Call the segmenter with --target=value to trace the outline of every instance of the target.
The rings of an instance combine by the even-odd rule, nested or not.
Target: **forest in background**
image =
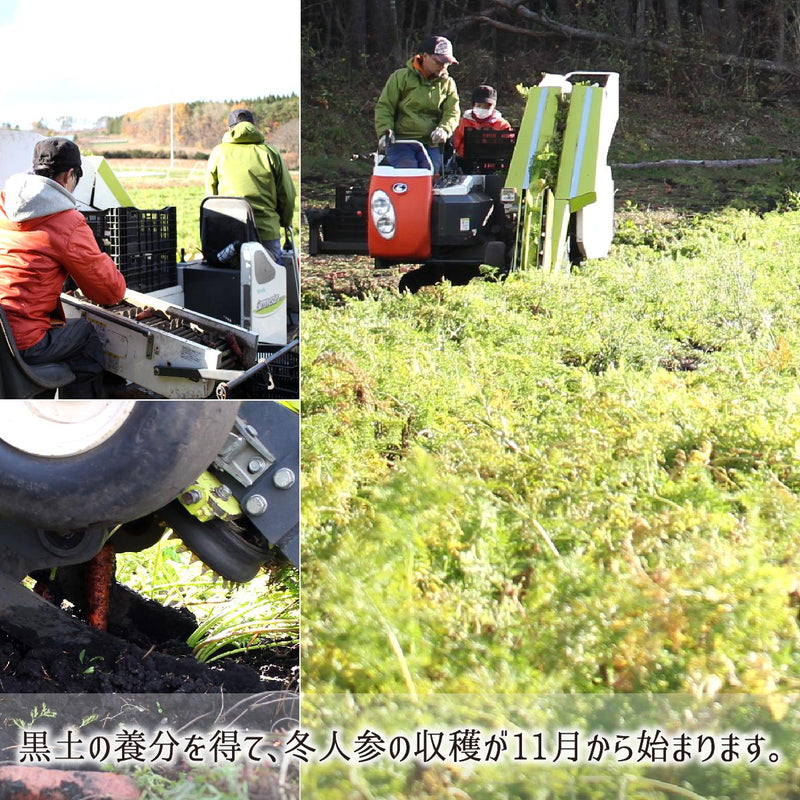
[[[296,141],[292,133],[296,133],[299,111],[299,99],[296,94],[288,97],[273,96],[218,102],[200,101],[173,104],[174,141],[176,146],[188,148],[209,149],[217,144],[225,130],[229,111],[235,107],[248,108],[253,112],[257,127],[262,130],[270,142],[282,150],[296,150]],[[170,145],[170,105],[161,105],[128,112],[118,117],[108,118],[106,124],[106,133],[161,145]]]
[[[266,141],[281,152],[290,168],[297,168],[299,160],[300,126],[299,122],[300,100],[296,93],[289,96],[276,96],[218,101],[197,101],[173,104],[172,113],[173,145],[176,157],[205,159],[213,147],[219,143],[227,129],[227,116],[231,109],[241,107],[250,109],[254,114],[256,125],[264,134]],[[102,117],[90,130],[76,130],[72,117],[60,117],[60,130],[49,129],[42,122],[34,123],[34,129],[45,135],[64,134],[73,135],[81,147],[92,153],[112,158],[156,158],[170,155],[170,104],[142,108],[116,117]]]
[[[562,74],[576,70],[614,71],[620,74],[622,120],[641,120],[644,141],[670,123],[674,114],[694,116],[698,130],[718,118],[745,120],[750,128],[764,113],[794,114],[800,92],[800,5],[776,0],[610,0],[606,2],[559,0],[432,0],[425,4],[414,0],[346,0],[310,0],[304,4],[302,27],[304,40],[302,111],[304,156],[310,169],[317,171],[316,158],[326,159],[328,172],[334,160],[374,147],[373,117],[375,101],[389,73],[404,63],[428,34],[437,33],[451,38],[458,63],[450,69],[464,98],[473,86],[487,82],[498,88],[498,107],[513,124],[518,124],[524,102],[515,87],[535,85],[543,72]],[[646,101],[657,98],[649,121],[624,106]],[[742,155],[764,155],[760,147]]]
[[[401,61],[427,33],[435,31],[455,40],[479,35],[483,44],[505,53],[508,40],[503,34],[551,43],[559,47],[583,41],[625,50],[639,76],[645,78],[649,64],[643,54],[654,52],[676,60],[702,61],[709,66],[753,67],[769,73],[797,77],[800,73],[800,11],[796,3],[785,0],[613,0],[609,2],[558,0],[431,0],[423,4],[415,0],[360,0],[312,0],[304,5],[303,22],[311,49],[327,55],[343,54],[355,64],[366,54],[387,54],[393,61]]]

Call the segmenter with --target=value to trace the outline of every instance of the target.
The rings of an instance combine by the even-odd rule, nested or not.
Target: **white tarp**
[[[4,186],[7,179],[10,175],[20,172],[26,172],[31,169],[33,150],[36,142],[46,137],[32,131],[24,131],[4,129],[0,129],[0,187]]]
[[[133,206],[132,201],[120,184],[107,162],[102,156],[82,156],[82,167],[83,175],[74,194],[77,200],[79,209],[103,209],[122,206]],[[33,151],[37,142],[45,137],[33,131],[24,131],[0,129],[0,188],[5,185],[6,179],[12,174],[31,171],[32,166]]]

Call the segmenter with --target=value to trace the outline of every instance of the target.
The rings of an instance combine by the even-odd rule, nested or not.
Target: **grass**
[[[797,529],[800,522],[798,251],[796,103],[744,101],[701,82],[668,96],[664,86],[637,94],[624,78],[619,121],[608,160],[612,163],[667,159],[787,157],[780,167],[740,170],[676,169],[616,170],[617,238],[610,259],[587,263],[569,279],[529,273],[499,285],[442,286],[403,298],[378,281],[363,259],[307,258],[304,264],[303,403],[303,724],[324,733],[355,718],[365,730],[419,730],[421,721],[487,730],[525,723],[524,707],[552,694],[610,697],[624,707],[635,698],[679,694],[690,701],[684,725],[732,691],[767,704],[766,728],[774,733],[779,719],[797,741],[796,697],[786,713],[782,695],[798,688]],[[304,770],[303,790],[316,800],[344,797],[551,800],[558,798],[792,798],[797,780],[795,750],[779,768],[695,767],[604,769],[587,764],[573,770],[521,765],[329,764]],[[303,97],[304,195],[310,206],[333,204],[332,184],[366,177],[368,166],[348,163],[349,154],[373,149],[372,112],[380,82],[367,70],[345,75],[334,61],[309,61]],[[522,108],[512,86],[534,82],[543,64],[541,47],[477,71],[478,47],[454,72],[460,87],[494,82],[505,117],[518,124]],[[565,48],[560,63],[585,63],[586,46],[578,53]],[[644,721],[628,708],[622,722],[629,727]]]
[[[694,699],[734,691],[754,696],[794,690],[799,686],[800,629],[794,595],[800,559],[796,530],[800,524],[800,261],[800,215],[790,204],[766,213],[732,207],[704,215],[625,208],[610,258],[587,263],[568,278],[532,272],[498,283],[432,287],[413,297],[385,291],[325,309],[308,307],[304,314],[303,454],[304,594],[303,611],[303,687],[331,719],[357,695],[385,700],[416,695],[422,708],[436,697],[474,695],[499,714],[511,712],[501,698],[555,693],[678,693]],[[473,798],[572,796],[537,777],[538,794],[520,790],[520,777],[478,772],[448,778],[451,787]],[[757,788],[741,773],[691,779],[707,798],[781,796],[785,770]],[[365,796],[427,797],[401,768],[360,774]],[[306,787],[314,798],[339,797],[351,774],[309,770]],[[608,797],[607,786],[577,796]],[[650,798],[671,796],[650,786]]]
[[[178,540],[166,535],[155,545],[140,553],[123,553],[118,555],[117,579],[139,593],[164,605],[184,606],[193,612],[198,620],[198,629],[188,641],[199,661],[213,661],[234,654],[278,646],[297,645],[299,638],[299,588],[295,570],[289,567],[275,572],[263,571],[247,584],[228,584],[192,555]]]
[[[169,169],[169,159],[149,159],[143,164],[124,159],[109,162],[136,206],[141,209],[159,209],[172,205],[176,207],[177,226],[177,245],[178,259],[183,249],[187,261],[201,257],[199,215],[200,204],[205,194],[204,185],[205,161],[179,161],[173,169]],[[299,231],[300,211],[298,202],[296,206],[294,228],[295,232]],[[295,171],[293,175],[296,185],[299,180],[299,174]]]

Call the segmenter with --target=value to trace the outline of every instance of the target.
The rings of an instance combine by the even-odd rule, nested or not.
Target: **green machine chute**
[[[606,163],[608,151],[618,117],[618,73],[575,72],[565,76],[547,75],[530,91],[504,189],[504,200],[518,203],[519,222],[512,270],[536,266],[548,271],[569,270],[570,261],[581,257],[592,258],[607,255],[613,236],[613,204],[614,186],[610,168]]]

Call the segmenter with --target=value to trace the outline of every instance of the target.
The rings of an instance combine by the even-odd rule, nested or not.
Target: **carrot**
[[[226,336],[226,343],[234,353],[241,362],[243,358],[243,354],[239,343],[235,337],[232,332],[228,332]]]
[[[88,620],[92,628],[103,631],[107,630],[107,622],[111,583],[114,579],[115,569],[115,554],[113,546],[107,542],[101,549],[87,564],[86,572],[87,590]]]
[[[77,797],[90,797],[94,800],[139,800],[141,794],[132,780],[126,776],[100,772],[84,772],[50,769],[26,766],[1,766],[0,771],[0,796],[6,800],[66,800]]]

